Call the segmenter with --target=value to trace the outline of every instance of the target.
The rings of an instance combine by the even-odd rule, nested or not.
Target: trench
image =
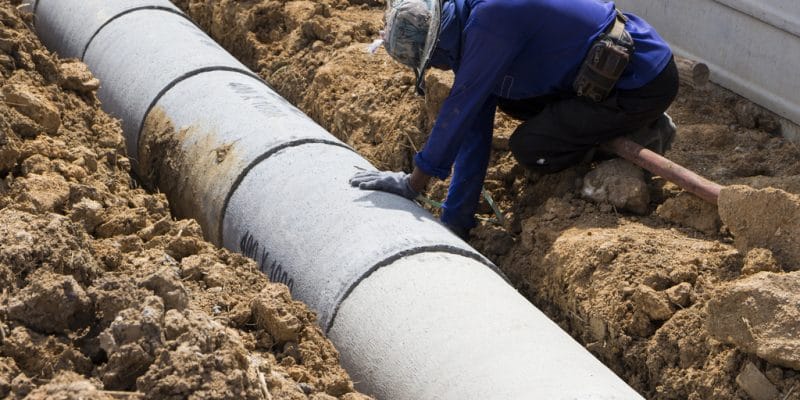
[[[530,300],[647,398],[749,398],[736,382],[741,365],[750,361],[779,377],[772,382],[791,396],[797,373],[756,358],[709,335],[706,305],[728,285],[742,279],[748,253],[735,248],[730,234],[720,224],[715,210],[682,194],[677,188],[656,178],[650,185],[651,204],[645,215],[636,215],[582,199],[573,182],[586,172],[577,169],[533,181],[526,178],[508,154],[507,139],[515,124],[501,115],[496,122],[492,162],[486,185],[511,221],[504,228],[485,222],[476,230],[470,243],[495,262],[517,288]],[[359,4],[264,1],[246,5],[195,0],[178,2],[210,34],[312,118],[382,168],[408,171],[412,154],[423,145],[437,106],[446,95],[450,76],[434,72],[428,81],[429,95],[423,99],[415,98],[410,89],[410,74],[381,53],[370,57],[363,50],[379,31],[382,2]],[[778,118],[719,86],[700,91],[686,86],[670,111],[682,128],[670,158],[724,184],[744,183],[756,187],[774,186],[798,194],[797,146],[775,134]],[[661,296],[688,288],[688,302],[673,303],[666,319],[650,317],[639,293],[654,290]],[[447,181],[428,188],[432,198],[443,199]],[[488,219],[492,212],[485,204],[479,212]],[[792,272],[793,266],[785,263],[781,268]]]
[[[329,331],[351,373],[365,390],[382,398],[519,398],[531,395],[558,398],[586,397],[639,398],[637,394],[512,289],[490,262],[450,232],[414,203],[382,192],[364,193],[345,183],[357,170],[375,168],[264,85],[258,84],[242,65],[162,1],[123,4],[40,0],[35,6],[37,28],[44,42],[64,55],[83,53],[83,60],[103,82],[98,95],[107,110],[121,119],[129,152],[141,176],[154,178],[180,212],[197,218],[211,240],[234,250],[262,253],[262,270],[271,259],[270,275],[291,284],[294,294],[317,311],[321,327]],[[558,370],[570,370],[570,387]],[[75,12],[91,17],[76,23]],[[243,99],[241,88],[247,86],[249,95]],[[359,223],[346,223],[354,216]],[[414,340],[425,333],[425,340]]]
[[[682,197],[679,191],[662,182],[654,181],[651,208],[646,216],[637,216],[585,201],[576,194],[572,183],[583,171],[569,171],[561,175],[529,182],[512,163],[503,142],[513,125],[501,118],[487,186],[510,217],[510,226],[502,228],[485,223],[476,232],[471,244],[496,262],[527,297],[640,392],[651,398],[747,398],[735,381],[741,364],[749,360],[768,373],[781,392],[789,394],[798,377],[792,370],[766,362],[711,337],[707,330],[706,304],[724,285],[741,279],[749,255],[734,248],[730,235],[709,216],[714,213]],[[232,52],[327,129],[379,166],[397,169],[408,168],[413,150],[421,146],[437,101],[435,95],[421,101],[410,95],[408,74],[385,58],[364,56],[363,45],[371,40],[379,26],[380,4],[341,7],[331,3],[292,2],[280,3],[267,1],[248,5],[194,1],[181,5]],[[797,194],[797,148],[775,135],[770,114],[717,87],[706,93],[683,87],[681,97],[671,111],[683,128],[671,157],[721,182],[780,187]],[[643,285],[661,293],[690,284],[689,303],[675,308],[667,320],[652,320],[636,295]],[[668,217],[654,208],[671,204],[677,216]],[[446,88],[448,77],[439,75],[430,87]],[[431,188],[432,196],[443,197],[444,183]],[[353,98],[345,97],[350,90],[361,95]],[[690,220],[708,220],[704,226]],[[266,28],[257,16],[269,21]],[[791,272],[791,264],[780,268]]]

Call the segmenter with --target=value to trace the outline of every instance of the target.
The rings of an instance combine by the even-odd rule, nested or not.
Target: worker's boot
[[[651,124],[629,135],[628,138],[640,145],[656,153],[662,155],[670,149],[675,138],[677,128],[672,119],[668,114],[665,113]]]

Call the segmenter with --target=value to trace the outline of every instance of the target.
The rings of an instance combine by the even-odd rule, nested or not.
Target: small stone
[[[771,272],[782,272],[782,271],[771,250],[760,248],[756,248],[747,252],[741,274],[744,276],[752,275],[762,271]]]
[[[100,86],[100,81],[94,77],[86,65],[82,62],[75,60],[62,63],[59,67],[59,83],[61,87],[68,90],[72,90],[79,93],[88,93],[97,90]]]
[[[121,237],[118,241],[119,246],[119,250],[124,253],[129,253],[141,251],[143,250],[143,242],[138,236],[134,235],[126,235],[128,236]]]
[[[20,152],[17,146],[14,142],[8,140],[6,133],[0,130],[0,176],[4,175],[4,172],[13,168],[17,165],[17,161],[20,155]]]
[[[621,289],[620,290],[621,295],[625,298],[627,298],[631,296],[635,293],[636,288],[631,286],[626,286]]]
[[[605,321],[601,318],[597,316],[592,316],[589,320],[589,325],[592,336],[595,340],[600,341],[604,340],[607,335],[607,325]]]
[[[102,214],[103,208],[102,204],[94,200],[88,198],[84,198],[73,206],[69,214],[70,219],[74,222],[83,224],[88,233],[92,233],[97,226],[102,222]]]
[[[682,282],[666,291],[667,296],[672,303],[680,307],[685,308],[689,306],[691,302],[691,297],[693,290],[692,285],[686,282]]]
[[[758,129],[769,133],[773,133],[780,129],[780,124],[777,118],[768,111],[756,105],[749,101],[743,100],[734,105],[734,114],[737,122],[743,127],[749,129]]]
[[[208,288],[224,287],[227,277],[224,272],[224,269],[220,268],[219,269],[217,263],[209,269],[202,279]]]
[[[672,282],[677,283],[686,282],[691,284],[695,283],[699,275],[697,266],[690,262],[690,263],[677,267],[669,273],[669,278]]]
[[[31,174],[17,181],[20,194],[17,198],[19,203],[30,204],[35,211],[44,212],[60,212],[69,198],[70,190],[68,182],[64,179],[62,175],[50,173],[46,175]]]
[[[623,159],[613,159],[599,164],[595,169],[587,174],[583,181],[582,195],[599,203],[609,203],[619,209],[624,209],[637,214],[647,214],[650,200],[649,191],[645,182],[642,169]]]
[[[257,328],[263,329],[272,336],[277,344],[283,344],[291,341],[296,342],[302,326],[301,322],[291,311],[287,306],[292,300],[287,287],[283,285],[274,285],[263,290],[251,303],[251,312]]]
[[[757,106],[748,101],[739,101],[734,107],[734,115],[738,124],[743,127],[749,129],[753,129],[757,127],[757,118],[760,110]]]
[[[41,332],[50,333],[61,333],[67,330],[85,327],[90,323],[93,315],[93,304],[79,283],[71,275],[61,275],[43,270],[44,271],[29,277],[31,283],[10,300],[6,311],[9,318],[23,323],[27,326]]]
[[[11,383],[14,377],[19,376],[20,371],[13,358],[3,356],[5,357],[0,357],[0,397],[7,399],[11,391]],[[4,324],[0,323],[0,328],[5,336],[6,328]]]
[[[171,309],[166,312],[164,316],[164,331],[166,340],[174,340],[184,333],[190,331],[190,323],[180,312],[174,309]]]
[[[316,391],[315,387],[313,385],[303,382],[302,382],[298,384],[299,388],[303,391],[304,394],[308,395]]]
[[[165,267],[145,279],[140,285],[151,290],[157,295],[163,299],[164,306],[167,310],[174,309],[181,311],[187,307],[189,302],[189,296],[187,291],[181,282],[177,271],[170,267]]]
[[[165,217],[151,225],[148,226],[136,233],[143,241],[148,241],[154,238],[154,237],[166,234],[173,226],[173,220],[169,217]]]
[[[745,366],[736,378],[736,383],[754,400],[774,400],[779,397],[779,393],[777,389],[752,362],[747,362]]]
[[[57,107],[41,95],[31,91],[31,89],[23,85],[13,84],[8,84],[3,87],[2,94],[5,102],[20,113],[38,124],[45,133],[51,135],[56,133],[61,125],[61,120],[60,113]]]
[[[670,319],[674,313],[674,312],[665,294],[657,291],[645,285],[639,285],[633,295],[633,301],[636,305],[638,309],[645,313],[652,321],[662,321]]]
[[[608,243],[608,242],[600,245],[596,252],[597,257],[601,264],[605,264],[605,265],[609,264],[615,260],[617,256],[617,251],[613,243]]]
[[[627,332],[633,335],[641,337],[648,337],[653,334],[654,330],[649,317],[642,310],[638,310],[633,313],[631,321],[627,324]]]

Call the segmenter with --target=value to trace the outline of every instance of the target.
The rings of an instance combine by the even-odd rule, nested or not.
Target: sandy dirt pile
[[[800,377],[797,362],[800,326],[797,317],[799,271],[797,224],[784,218],[774,204],[781,204],[781,210],[798,210],[800,187],[800,148],[777,135],[778,123],[773,116],[741,98],[717,87],[702,91],[684,87],[670,112],[681,128],[669,157],[722,184],[745,184],[751,187],[731,190],[721,210],[679,190],[676,186],[648,175],[644,187],[637,172],[624,165],[604,165],[588,176],[589,167],[578,167],[553,175],[535,177],[525,174],[508,152],[508,139],[517,123],[501,115],[496,120],[493,161],[485,185],[504,211],[508,223],[502,227],[486,222],[473,232],[472,244],[492,259],[512,278],[519,290],[646,397],[656,399],[735,399],[800,398]],[[422,146],[434,117],[453,80],[449,73],[430,73],[426,98],[413,96],[411,72],[393,62],[382,50],[374,56],[364,50],[379,33],[384,2],[379,0],[272,1],[184,0],[176,2],[216,39],[332,133],[351,144],[380,168],[409,171],[412,154]],[[581,194],[585,182],[603,182],[602,174],[623,177],[611,185],[603,202],[588,200]],[[438,201],[445,197],[446,183],[434,183],[428,193]],[[484,217],[492,216],[488,204],[480,206]],[[785,191],[753,191],[770,185]],[[763,231],[773,239],[763,241]]]
[[[269,283],[250,259],[216,248],[203,240],[200,226],[193,220],[173,220],[165,197],[136,188],[130,174],[119,123],[101,111],[94,93],[99,85],[82,62],[60,60],[44,50],[12,3],[0,0],[0,288],[0,398],[110,399],[115,398],[359,399],[368,398],[355,392],[348,376],[338,363],[338,353],[315,324],[315,315],[302,304],[292,300],[286,286]]]

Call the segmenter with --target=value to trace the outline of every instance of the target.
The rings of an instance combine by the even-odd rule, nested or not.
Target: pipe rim
[[[152,10],[168,12],[182,17],[197,27],[200,28],[196,23],[183,13],[167,7],[161,6],[141,6],[130,9],[124,11],[111,17],[93,32],[88,41],[85,45],[81,53],[80,60],[83,61],[89,48],[95,39],[106,27],[120,18],[126,15],[140,11],[148,10]]]

